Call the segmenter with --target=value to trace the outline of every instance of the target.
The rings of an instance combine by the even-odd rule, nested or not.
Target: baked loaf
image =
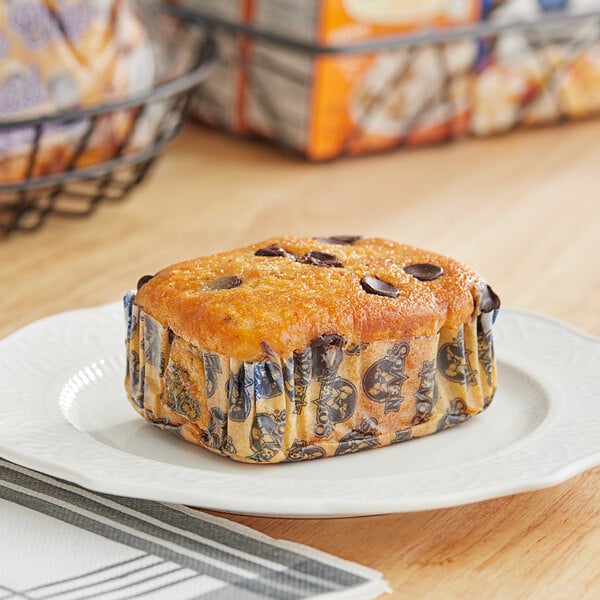
[[[87,108],[126,98],[151,88],[157,72],[156,46],[152,42],[136,6],[129,0],[30,0],[26,2],[0,2],[0,122],[20,121],[49,116],[72,109]],[[0,183],[15,183],[29,176],[37,177],[61,172],[71,167],[84,167],[112,158],[132,132],[136,111],[129,109],[102,115],[95,120],[93,130],[74,165],[73,155],[92,123],[87,119],[47,124],[37,142],[34,128],[24,126],[0,130]],[[36,161],[30,165],[30,154],[37,143]]]
[[[241,249],[180,263],[140,280],[137,290],[124,297],[127,322],[127,394],[134,408],[151,423],[196,444],[239,461],[265,463],[310,459],[387,445],[440,431],[464,421],[489,406],[497,384],[491,327],[500,299],[477,273],[450,258],[384,239],[337,236],[329,238],[276,238]]]

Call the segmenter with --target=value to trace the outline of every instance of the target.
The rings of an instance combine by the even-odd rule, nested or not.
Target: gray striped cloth
[[[349,599],[364,600],[373,599],[389,590],[380,573],[297,544],[273,539],[238,524],[181,506],[96,493],[0,459],[0,600],[30,599],[35,600],[123,600],[133,598],[164,599],[242,600]]]

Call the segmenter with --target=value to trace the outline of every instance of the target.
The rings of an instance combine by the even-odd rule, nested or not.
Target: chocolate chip
[[[310,346],[313,347],[327,346],[332,345],[341,348],[347,343],[344,337],[338,334],[323,334],[312,340]]]
[[[155,275],[145,275],[138,280],[137,285],[137,290],[139,291],[143,285],[144,285],[150,281],[154,276]]]
[[[335,235],[337,236],[323,237],[318,237],[314,239],[326,243],[340,245],[350,245],[357,241],[364,239],[364,236],[360,235]]]
[[[242,281],[238,276],[232,275],[234,276],[226,276],[220,277],[208,283],[208,290],[223,290],[232,289],[241,285]]]
[[[284,257],[290,255],[287,251],[280,247],[275,245],[271,245],[260,249],[255,252],[255,256],[274,257]]]
[[[500,308],[501,303],[500,299],[496,293],[492,289],[489,285],[486,285],[486,288],[481,295],[480,302],[480,309],[482,313],[488,313],[492,311]]]
[[[301,263],[324,267],[334,267],[343,268],[343,265],[339,259],[334,255],[318,251],[310,251],[299,259]]]
[[[428,263],[421,263],[409,265],[403,268],[404,272],[421,281],[431,281],[440,277],[444,272],[443,268],[437,265]]]
[[[395,286],[376,277],[365,276],[360,281],[362,288],[368,293],[393,298],[398,297],[399,291]]]

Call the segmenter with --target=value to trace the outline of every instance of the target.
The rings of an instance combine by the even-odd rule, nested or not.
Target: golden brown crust
[[[332,244],[312,238],[278,237],[232,251],[180,263],[162,270],[139,290],[135,303],[160,323],[194,346],[243,361],[254,361],[266,358],[271,351],[280,356],[289,356],[295,350],[306,348],[321,334],[335,334],[343,336],[347,342],[368,342],[399,339],[405,337],[436,335],[444,326],[453,329],[473,321],[485,282],[477,273],[453,259],[418,248],[379,238],[360,240],[350,244]],[[444,275],[432,281],[421,281],[403,271],[403,267],[418,263],[430,263],[443,267]],[[361,285],[361,278],[374,275],[399,289],[396,298],[367,293]],[[311,250],[336,255],[344,268],[316,266],[298,260]],[[241,285],[230,289],[211,289],[212,281],[227,276],[240,277]],[[254,256],[257,250],[273,245],[282,248],[290,254],[285,256]]]

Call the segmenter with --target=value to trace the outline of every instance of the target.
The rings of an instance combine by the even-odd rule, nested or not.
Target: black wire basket
[[[172,14],[165,12],[158,17],[162,22],[164,33],[168,38],[165,45],[169,50],[169,62],[175,66],[185,64],[185,68],[148,91],[126,99],[89,108],[66,111],[34,119],[14,121],[0,121],[0,134],[15,133],[26,140],[26,151],[20,156],[24,176],[15,181],[0,181],[0,233],[5,235],[15,230],[30,231],[38,229],[51,214],[66,217],[81,217],[91,214],[101,201],[120,201],[136,186],[144,180],[161,150],[174,138],[182,125],[191,96],[197,85],[207,77],[216,58],[214,39],[201,23],[186,22]],[[56,132],[69,130],[69,144],[61,149],[65,167],[52,174],[38,173],[40,152]],[[84,159],[92,147],[90,143],[99,129],[105,125],[107,119],[119,119],[124,130],[117,142],[107,153],[105,148],[101,160]]]
[[[200,0],[177,0],[185,5],[176,9],[182,18],[203,21],[210,27],[220,52],[214,76],[200,85],[191,105],[191,115],[210,125],[241,135],[265,139],[290,154],[317,161],[429,144],[441,144],[471,136],[482,137],[504,134],[516,129],[553,125],[600,115],[600,65],[589,78],[580,80],[578,92],[592,99],[580,109],[561,89],[569,73],[581,73],[582,57],[600,55],[600,10],[573,14],[556,10],[530,20],[502,22],[487,21],[444,29],[427,29],[357,42],[332,45],[311,41],[312,30],[308,26],[299,38],[300,25],[284,22],[283,12],[273,11],[270,29],[254,21],[236,21],[227,16],[223,6]],[[348,95],[332,99],[319,96],[318,79],[326,66],[328,75],[337,70],[350,82]],[[499,59],[501,43],[518,41],[522,57],[516,67]],[[237,81],[238,96],[233,99],[223,89]],[[483,94],[491,77],[497,77],[493,93]],[[454,64],[463,47],[468,49],[468,60]],[[523,87],[510,98],[515,77]],[[503,119],[504,96],[511,115]],[[243,108],[243,118],[239,118],[240,104]]]

